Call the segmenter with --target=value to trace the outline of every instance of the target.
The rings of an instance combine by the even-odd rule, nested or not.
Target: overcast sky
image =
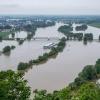
[[[96,14],[100,15],[100,0],[0,0],[0,14],[29,14],[33,15],[37,14],[41,15],[42,14],[49,15],[47,14],[52,15],[78,15],[76,14],[81,15],[92,15],[90,14],[98,15]]]

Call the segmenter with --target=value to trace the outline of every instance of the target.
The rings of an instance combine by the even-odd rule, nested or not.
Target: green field
[[[4,38],[8,36],[10,33],[11,32],[0,32],[0,37]]]
[[[95,27],[100,28],[100,23],[92,23],[88,25]]]

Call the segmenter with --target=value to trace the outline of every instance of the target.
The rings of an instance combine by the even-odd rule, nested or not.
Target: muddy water
[[[83,44],[83,42],[75,41],[67,41],[66,44],[66,46],[63,52],[61,53],[56,57],[52,59],[49,59],[48,62],[37,66],[33,66],[33,68],[28,71],[25,75],[25,79],[29,80],[28,81],[28,83],[32,88],[32,90],[37,89],[46,89],[49,91],[57,90],[62,88],[68,84],[73,81],[73,80],[83,68],[85,65],[90,64],[94,64],[97,59],[100,58],[100,43],[98,42],[93,42],[89,43],[86,45]],[[23,45],[19,46],[17,42],[15,41],[6,41],[0,42],[0,50],[7,45],[15,45],[16,47],[16,49],[12,50],[10,55],[9,56],[5,55],[4,54],[0,55],[0,70],[4,70],[11,69],[16,70],[19,62],[27,62],[32,59],[36,59],[40,54],[41,56],[44,52],[48,52],[50,50],[44,50],[43,47],[45,45],[52,42],[59,42],[56,40],[49,40],[51,41],[43,40],[37,40],[35,41],[25,41]],[[59,23],[54,26],[46,28],[39,28],[36,33],[35,37],[62,37],[65,36],[61,33],[60,33],[57,31],[58,27],[62,25],[63,24]],[[93,33],[95,38],[99,38],[98,37],[100,30],[94,27],[89,26],[86,32]],[[75,30],[74,31],[75,33]],[[25,35],[24,36],[25,38]]]
[[[66,44],[67,44],[63,52],[58,55],[55,59],[51,59],[46,63],[41,65],[35,66],[33,66],[33,69],[29,70],[25,75],[25,79],[27,79],[29,83],[29,84],[32,88],[32,90],[37,89],[45,89],[49,91],[57,90],[62,88],[74,80],[74,79],[78,74],[84,67],[85,65],[94,64],[97,59],[100,58],[100,51],[99,53],[100,47],[100,43],[98,42],[91,42],[86,45],[83,44],[83,42],[75,41],[67,41]],[[88,29],[84,32],[87,33],[93,33],[95,39],[99,39],[98,38],[100,31],[100,29],[94,27],[88,26]],[[45,32],[43,29],[38,30],[37,36],[52,36],[52,32],[53,33],[53,36],[56,33],[57,35],[57,32],[54,32],[51,31],[55,29],[52,26],[50,31],[50,28],[48,32],[48,29],[46,33]],[[76,32],[75,30],[74,28],[74,32]],[[84,33],[83,30],[82,32]]]
[[[37,66],[33,66],[33,69],[29,70],[25,75],[25,79],[27,79],[29,83],[33,90],[36,89],[46,89],[51,92],[51,91],[56,90],[58,90],[62,88],[74,80],[74,79],[83,68],[85,65],[94,64],[97,59],[100,58],[100,43],[96,42],[89,43],[86,45],[85,45],[81,42],[69,41],[71,42],[67,42],[66,49],[65,47],[64,51],[57,56],[56,59],[50,59],[47,63]]]

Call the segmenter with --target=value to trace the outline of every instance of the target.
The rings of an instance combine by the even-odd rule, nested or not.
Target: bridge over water
[[[62,38],[56,37],[34,37],[30,40],[60,40]]]
[[[33,41],[38,40],[49,40],[47,41],[52,40],[60,40],[62,38],[56,37],[33,37],[29,40]],[[27,40],[27,38],[7,38],[3,40],[16,40],[14,41],[21,40]]]
[[[61,37],[32,37],[30,40],[30,41],[34,41],[38,40],[42,41],[43,40],[51,41],[55,40],[59,40],[63,37],[59,38]],[[7,39],[2,39],[5,40],[15,41],[20,40],[29,40],[27,38],[5,38]],[[98,39],[94,39],[91,41],[95,41],[98,42],[100,40]],[[72,39],[68,40],[71,41],[76,41],[78,40]]]

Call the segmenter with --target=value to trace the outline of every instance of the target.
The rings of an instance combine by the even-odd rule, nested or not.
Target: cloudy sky
[[[78,15],[76,14],[81,15],[92,15],[90,14],[98,15],[96,14],[100,15],[100,0],[0,0],[0,14],[29,14],[33,15],[40,14],[38,15],[44,14],[49,15],[47,14],[52,15]]]

